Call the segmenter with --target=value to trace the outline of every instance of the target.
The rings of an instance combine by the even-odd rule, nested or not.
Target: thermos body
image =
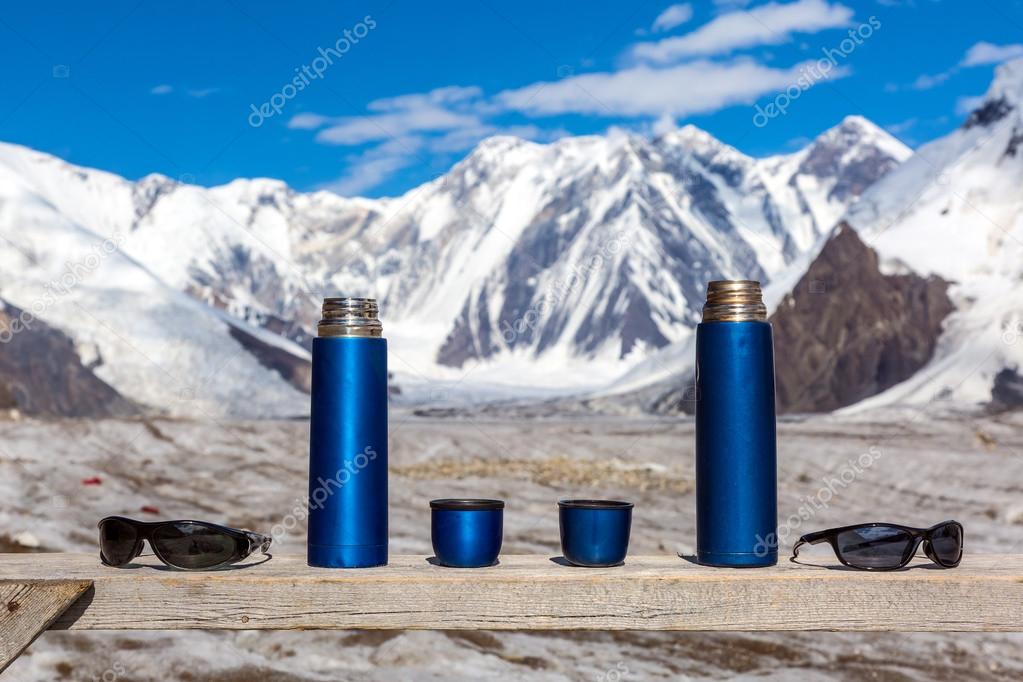
[[[700,563],[717,566],[751,567],[774,565],[777,561],[777,488],[774,357],[771,325],[763,320],[742,319],[738,321],[706,321],[698,325],[696,345],[696,452],[697,558]]]
[[[380,337],[338,336],[313,339],[311,405],[308,541],[308,562],[312,567],[355,568],[387,564],[388,524],[387,436],[387,363],[386,340]]]

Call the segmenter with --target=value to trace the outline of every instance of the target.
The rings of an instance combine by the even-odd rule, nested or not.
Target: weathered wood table
[[[315,629],[674,630],[1023,631],[1023,555],[967,555],[958,569],[940,570],[922,560],[903,571],[880,573],[846,570],[838,565],[820,566],[782,562],[777,567],[757,569],[717,569],[702,567],[675,556],[630,556],[625,566],[605,569],[574,568],[540,555],[503,555],[498,566],[481,569],[448,569],[431,564],[425,556],[394,556],[389,566],[351,571],[307,568],[304,556],[276,556],[266,563],[228,570],[194,573],[169,570],[147,556],[132,568],[104,568],[94,554],[0,554],[0,671],[46,629]]]

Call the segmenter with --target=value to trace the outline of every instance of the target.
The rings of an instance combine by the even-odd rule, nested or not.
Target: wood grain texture
[[[76,578],[94,581],[94,589],[55,621],[55,629],[503,629],[698,630],[1023,631],[1023,556],[968,555],[958,569],[938,570],[922,560],[904,572],[872,573],[788,562],[766,569],[717,569],[698,566],[676,556],[631,556],[624,567],[588,569],[560,565],[547,556],[506,555],[498,566],[482,569],[450,569],[432,565],[422,556],[395,556],[388,567],[352,570],[307,568],[303,556],[277,556],[264,564],[232,570],[201,573],[172,571],[151,563],[121,570],[105,567],[92,555],[55,554],[47,555],[0,555],[0,579]]]
[[[74,602],[92,585],[90,580],[40,580],[18,581],[0,580],[0,673],[15,659]]]

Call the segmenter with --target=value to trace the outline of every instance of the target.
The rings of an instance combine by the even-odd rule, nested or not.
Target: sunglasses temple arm
[[[813,545],[828,541],[829,535],[827,531],[823,531],[805,535],[799,538],[799,539],[792,548],[793,553],[792,558],[797,558],[799,550],[801,547],[808,544]]]
[[[272,542],[272,537],[246,530],[247,531],[243,531],[249,539],[252,545],[251,551],[254,552],[258,550],[265,554],[269,549]]]

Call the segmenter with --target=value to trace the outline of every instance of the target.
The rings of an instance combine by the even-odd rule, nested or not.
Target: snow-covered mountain
[[[471,374],[474,382],[572,390],[609,380],[656,349],[687,338],[696,323],[707,279],[742,276],[769,280],[803,255],[863,190],[909,156],[910,151],[865,119],[852,116],[796,154],[754,160],[690,125],[652,140],[624,133],[568,138],[544,146],[504,136],[486,140],[447,174],[398,198],[374,200],[295,192],[276,180],[240,180],[209,190],[153,174],[135,183],[14,145],[0,144],[0,276],[0,296],[73,338],[83,361],[101,379],[138,404],[180,413],[245,414],[290,413],[303,410],[309,341],[323,295],[370,295],[379,298],[396,374],[408,380],[441,378],[457,382]]]
[[[139,203],[141,183],[136,184],[99,171],[76,168],[53,157],[10,145],[0,145],[0,297],[21,310],[3,326],[1,353],[12,350],[14,338],[39,332],[38,320],[70,337],[81,363],[131,402],[163,412],[217,417],[224,415],[300,414],[307,409],[307,398],[278,372],[268,370],[267,361],[246,350],[279,347],[282,357],[308,357],[304,348],[204,304],[160,278],[157,268],[171,269],[180,250],[169,251],[144,263],[132,255],[139,216],[146,213]],[[28,390],[59,390],[45,382]],[[61,362],[61,358],[47,357],[41,361]]]
[[[985,407],[995,409],[1023,405],[1023,59],[1001,65],[985,99],[956,131],[917,150],[912,157],[864,191],[843,217],[858,236],[838,230],[821,238],[774,278],[764,295],[775,318],[776,345],[784,345],[789,364],[801,362],[805,367],[778,367],[780,407],[801,411],[849,405],[856,410],[897,403]],[[691,382],[694,349],[690,338],[654,352],[608,388],[594,394],[594,400],[619,400],[657,411],[685,409],[686,386]],[[787,387],[784,372],[793,372]]]
[[[909,150],[862,118],[851,117],[796,155],[754,160],[690,125],[653,140],[624,135],[567,139],[547,146],[499,138],[485,143],[441,181],[414,199],[423,216],[437,215],[436,204],[458,206],[435,236],[444,242],[461,238],[463,254],[441,273],[443,300],[434,300],[437,288],[418,289],[435,307],[414,306],[407,313],[419,323],[441,319],[450,330],[436,357],[440,363],[457,367],[498,357],[521,373],[537,368],[557,381],[564,381],[560,367],[599,364],[618,372],[651,351],[688,336],[696,322],[709,279],[743,276],[768,280],[811,246],[863,189],[909,155]],[[449,323],[450,307],[438,310],[451,296],[459,301],[457,318]],[[410,287],[400,280],[399,292]]]
[[[953,283],[949,293],[957,309],[948,319],[932,361],[912,378],[862,403],[862,407],[891,402],[920,403],[945,400],[964,403],[1004,405],[1023,404],[1023,175],[1023,59],[1001,65],[984,100],[957,131],[918,150],[914,157],[865,193],[849,212],[848,220],[880,255],[886,269],[937,275]]]

